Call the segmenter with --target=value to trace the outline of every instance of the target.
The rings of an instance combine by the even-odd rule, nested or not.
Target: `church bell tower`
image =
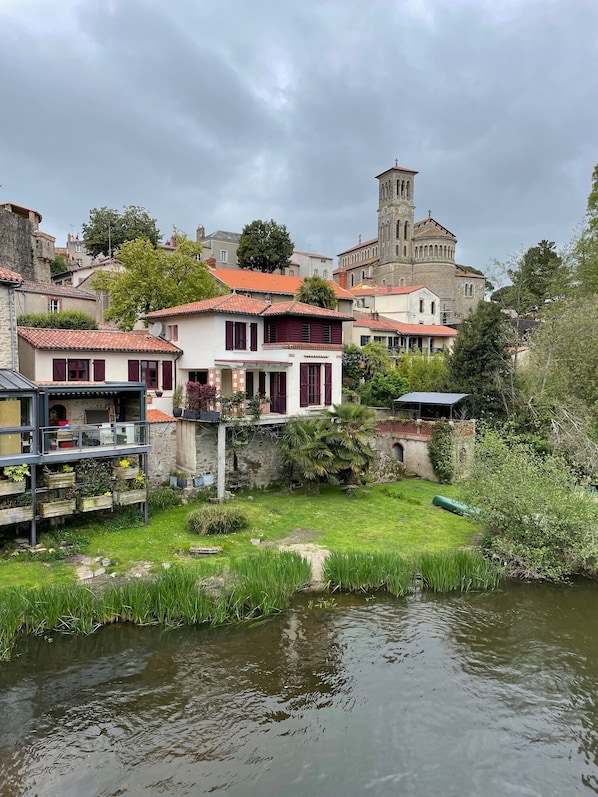
[[[413,255],[412,248],[412,243],[415,207],[414,202],[414,189],[415,177],[418,172],[398,165],[398,161],[394,160],[396,165],[376,176],[379,184],[378,227],[378,251],[380,264],[396,262],[404,263],[410,262]]]

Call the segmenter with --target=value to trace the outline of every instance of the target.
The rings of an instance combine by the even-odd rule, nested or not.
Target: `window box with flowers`
[[[145,476],[143,473],[139,473],[135,478],[127,482],[122,480],[114,491],[114,503],[117,505],[129,505],[139,503],[144,503],[147,499],[147,490]]]
[[[49,489],[59,489],[71,487],[75,486],[75,472],[72,466],[65,464],[59,472],[48,471],[44,472],[43,477],[44,486]]]
[[[132,462],[126,459],[121,459],[117,464],[113,464],[112,469],[113,474],[119,481],[136,478],[139,474],[139,465]]]
[[[111,508],[113,506],[112,483],[109,463],[94,459],[80,460],[77,466],[77,480],[81,483],[80,494],[77,500],[77,507],[80,512],[85,512]]]
[[[30,470],[28,465],[23,465],[7,466],[3,468],[2,477],[0,480],[0,495],[14,495],[24,493],[26,488],[26,477],[30,475]]]

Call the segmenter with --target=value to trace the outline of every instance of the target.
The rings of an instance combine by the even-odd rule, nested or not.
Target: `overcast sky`
[[[458,236],[457,262],[481,269],[545,238],[565,245],[583,218],[593,167],[598,161],[598,0],[100,0],[0,0],[0,199],[36,208],[44,217],[42,228],[63,245],[68,232],[79,232],[92,207],[144,205],[167,237],[174,224],[194,237],[196,225],[238,232],[251,220],[272,218],[286,225],[297,250],[333,255],[376,234],[377,174],[398,162],[419,172],[415,186],[416,220],[431,215]]]

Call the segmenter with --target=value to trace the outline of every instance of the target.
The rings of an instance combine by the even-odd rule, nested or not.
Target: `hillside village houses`
[[[379,237],[340,254],[334,287],[337,310],[324,310],[294,300],[305,276],[332,276],[332,258],[295,251],[285,274],[262,274],[239,269],[236,258],[239,234],[220,231],[207,236],[201,226],[196,232],[213,277],[228,292],[225,296],[150,313],[144,321],[150,327],[127,333],[101,325],[104,301],[89,286],[96,270],[120,268],[118,259],[87,257],[81,237],[69,235],[64,253],[70,269],[51,280],[50,267],[55,255],[55,238],[40,230],[41,213],[12,203],[0,204],[0,466],[25,462],[33,469],[28,483],[30,538],[35,539],[37,521],[48,516],[47,498],[64,499],[65,514],[82,510],[66,495],[40,492],[42,473],[82,459],[131,457],[154,485],[164,480],[174,468],[194,474],[215,474],[219,498],[243,468],[255,485],[277,479],[279,466],[272,437],[255,438],[251,454],[227,448],[227,423],[206,423],[173,418],[173,390],[189,381],[213,385],[224,399],[244,392],[248,398],[263,397],[260,428],[279,428],[289,416],[317,413],[342,401],[342,342],[379,342],[390,350],[434,352],[451,347],[458,322],[483,296],[484,278],[454,264],[455,237],[432,218],[413,224],[415,172],[395,166],[380,175]],[[16,327],[18,314],[82,310],[100,322],[99,330],[57,330]],[[5,516],[0,475],[0,524],[18,515],[11,503]],[[161,246],[170,251],[177,246],[173,236]],[[146,507],[144,492],[135,500]]]

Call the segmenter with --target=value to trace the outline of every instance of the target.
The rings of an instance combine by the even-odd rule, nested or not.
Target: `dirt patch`
[[[272,543],[264,543],[264,547],[275,547],[304,544],[314,542],[322,533],[312,529],[294,528],[287,537],[276,542]]]

